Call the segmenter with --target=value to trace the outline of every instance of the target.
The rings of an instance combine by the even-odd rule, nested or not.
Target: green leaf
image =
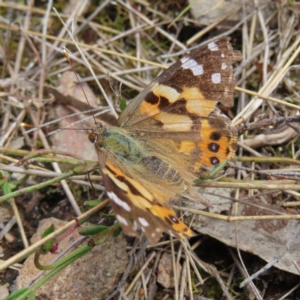
[[[4,182],[2,189],[3,187],[3,194],[6,195],[10,193],[11,193],[11,187],[9,183],[8,182]]]
[[[42,245],[40,252],[42,254],[46,254],[52,249],[54,242],[53,240],[50,240],[48,241]],[[46,237],[47,236],[55,231],[55,227],[52,225],[47,229],[45,230],[42,236],[42,238]]]
[[[42,236],[42,238],[46,237],[47,236],[55,231],[55,228],[53,224],[47,228],[44,232]]]
[[[116,237],[119,236],[122,231],[122,228],[120,227],[118,228],[114,231],[112,235],[114,236],[112,237]]]
[[[121,111],[124,111],[127,105],[126,101],[123,97],[120,101],[120,102],[119,106]]]
[[[82,229],[80,232],[80,234],[86,236],[90,235],[94,235],[104,231],[108,229],[109,227],[101,225],[96,225],[98,226],[92,226],[88,228]]]
[[[4,299],[7,300],[12,300],[21,299],[25,299],[25,297],[28,297],[29,289],[27,288],[22,288],[12,293],[6,298]],[[31,291],[30,294],[34,293],[34,291]],[[23,298],[22,297],[23,294],[25,294]]]
[[[101,203],[101,201],[99,200],[88,200],[84,202],[85,206],[86,206],[90,208],[91,208],[95,207]]]

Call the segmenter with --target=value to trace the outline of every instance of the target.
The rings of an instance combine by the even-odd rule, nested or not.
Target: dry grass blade
[[[153,259],[156,255],[156,252],[153,251],[149,256],[146,261],[142,267],[136,275],[134,279],[132,280],[130,285],[129,286],[126,290],[124,294],[127,295],[129,294],[137,280],[138,280],[144,271],[147,267],[148,265]]]

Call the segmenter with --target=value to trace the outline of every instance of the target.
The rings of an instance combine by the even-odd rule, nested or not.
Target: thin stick
[[[136,275],[130,284],[127,289],[127,290],[123,293],[127,296],[130,292],[134,286],[136,282],[141,275],[143,271],[144,271],[155,256],[156,254],[157,253],[153,251],[148,258],[142,267]]]
[[[175,294],[174,292],[175,300],[179,300],[178,282],[178,271],[176,258],[175,253],[173,239],[172,235],[170,235],[170,242],[171,248],[172,260],[173,274],[174,282],[174,286]]]
[[[26,235],[23,224],[22,225],[22,220],[20,216],[19,211],[14,198],[12,198],[10,203],[13,209],[14,214],[16,218],[16,219],[19,229],[22,239],[25,249],[29,247],[29,243],[27,238]]]
[[[265,220],[289,220],[300,219],[300,214],[292,215],[273,215],[253,216],[226,216],[212,213],[200,210],[198,210],[172,205],[175,209],[192,213],[204,216],[221,220],[229,222],[242,221],[247,221],[260,220],[258,221]]]
[[[16,262],[20,261],[21,260],[25,257],[29,255],[32,251],[34,251],[42,245],[48,241],[54,239],[65,231],[72,226],[77,225],[77,220],[72,220],[51,234],[42,239],[38,241],[34,244],[29,246],[29,247],[10,258],[0,264],[0,270],[4,270],[5,269]],[[105,206],[109,203],[108,199],[97,206],[84,213],[76,219],[80,221],[89,216],[95,213]]]

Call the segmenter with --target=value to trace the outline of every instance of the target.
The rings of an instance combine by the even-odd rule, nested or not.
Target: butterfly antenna
[[[63,50],[63,53],[68,61],[72,70],[75,75],[78,82],[79,83],[80,83],[80,81],[78,75],[75,71],[73,67],[72,61],[67,49],[65,47]],[[81,84],[79,84],[82,91],[87,102],[90,107],[92,108],[92,106],[91,106],[87,96],[84,89],[83,88]],[[96,122],[96,120],[93,114],[92,117],[93,117],[95,124]]]
[[[116,112],[112,102],[107,95],[104,89],[100,83],[98,79],[89,62],[76,41],[73,36],[72,32],[70,31],[62,19],[55,8],[53,8],[57,16],[65,28],[74,44],[81,55],[82,58],[86,66],[89,70],[93,76],[101,92],[108,104],[110,108],[113,115],[117,118],[118,118],[118,116],[117,112]]]

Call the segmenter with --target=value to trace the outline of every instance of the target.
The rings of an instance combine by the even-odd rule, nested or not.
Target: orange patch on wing
[[[138,109],[139,110],[138,114],[141,115],[142,113],[142,115],[146,114],[147,115],[152,116],[159,113],[160,112],[160,108],[159,110],[158,105],[160,103],[154,104],[152,104],[145,101],[143,101],[140,105]]]
[[[156,216],[160,219],[167,223],[172,222],[171,226],[172,228],[177,234],[180,238],[183,238],[195,236],[195,233],[180,220],[176,217],[177,222],[173,222],[171,221],[170,217],[172,216],[176,216],[175,211],[174,213],[173,209],[160,206],[156,205],[153,205],[150,209],[151,213]],[[170,221],[166,221],[167,218]]]
[[[172,114],[162,112],[155,116],[155,119],[161,122],[163,127],[166,131],[189,132],[193,126],[193,122],[190,117],[186,115],[182,115]]]
[[[160,99],[162,98],[166,98],[171,103],[172,103],[178,100],[180,95],[175,89],[169,86],[163,85],[157,85],[157,84],[152,88],[151,92],[157,97],[157,103],[150,103],[146,101],[142,101],[138,109],[139,109],[139,114],[145,114],[151,116],[158,114],[161,110],[159,109]]]
[[[180,95],[180,99],[185,98],[183,99],[190,100],[188,99],[206,100],[206,99],[199,89],[198,87],[185,87],[183,91]]]
[[[214,110],[216,105],[215,102],[216,101],[210,100],[201,101],[198,99],[187,99],[186,110],[190,113],[198,115],[202,117],[208,117],[210,113]]]
[[[203,120],[201,124],[201,135],[202,141],[197,143],[197,145],[202,151],[202,155],[199,160],[199,161],[195,163],[196,168],[198,168],[202,165],[213,166],[212,161],[211,163],[211,158],[214,157],[218,158],[220,164],[225,160],[234,158],[235,154],[235,150],[233,146],[236,144],[237,138],[235,137],[221,136],[218,141],[211,140],[211,134],[216,130],[210,126],[207,120]],[[216,152],[212,152],[209,148],[210,143],[213,143],[219,145],[219,150]]]
[[[193,150],[194,150],[196,145],[195,144],[194,142],[188,141],[182,141],[180,144],[178,151],[187,155],[190,155]]]

